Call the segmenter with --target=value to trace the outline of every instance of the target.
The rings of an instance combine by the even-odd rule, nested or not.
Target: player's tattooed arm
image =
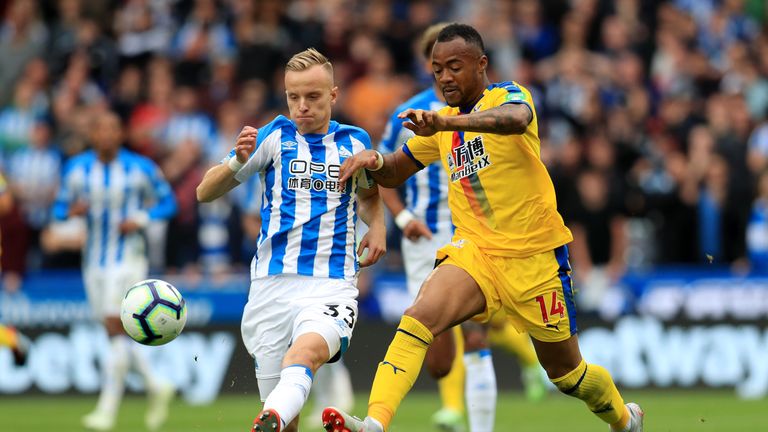
[[[405,182],[405,180],[418,171],[419,167],[404,153],[402,149],[400,149],[394,153],[381,156],[378,152],[371,150],[366,150],[346,159],[340,167],[339,180],[343,188],[351,177],[363,169],[367,169],[369,174],[379,185],[389,188],[396,188]],[[379,157],[383,157],[383,163],[379,168]]]
[[[396,152],[383,155],[384,162],[381,168],[377,171],[370,172],[370,174],[379,185],[389,188],[395,188],[400,186],[410,177],[418,171],[419,169],[411,159],[406,155],[402,149],[398,149]]]
[[[531,110],[526,104],[507,104],[482,111],[475,112],[465,115],[445,117],[445,125],[443,130],[455,130],[477,132],[492,133],[504,135],[523,134],[534,117]]]
[[[440,131],[464,131],[490,133],[505,135],[518,134],[524,133],[533,117],[530,107],[524,104],[506,104],[486,110],[458,116],[446,116],[434,111],[409,109],[399,114],[399,118],[408,120],[402,125],[420,136],[430,136]]]

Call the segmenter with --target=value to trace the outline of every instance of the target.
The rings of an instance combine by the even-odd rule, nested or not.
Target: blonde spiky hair
[[[331,77],[333,77],[333,67],[329,59],[314,48],[310,48],[294,55],[286,64],[286,71],[294,71],[298,72],[306,70],[316,65],[320,65],[330,73]]]

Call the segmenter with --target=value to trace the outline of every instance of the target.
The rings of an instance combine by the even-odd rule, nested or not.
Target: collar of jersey
[[[459,107],[459,110],[460,114],[467,114],[471,112],[480,100],[482,100],[488,91],[492,90],[495,86],[495,84],[491,84],[485,89],[481,95],[475,102],[470,105]]]
[[[498,83],[491,83],[483,92],[483,93],[479,99],[475,101],[472,105],[463,107],[459,107],[460,114],[467,114],[471,112],[480,100],[486,95],[487,91],[490,91],[498,87],[502,87],[514,84],[511,82],[502,82]]]

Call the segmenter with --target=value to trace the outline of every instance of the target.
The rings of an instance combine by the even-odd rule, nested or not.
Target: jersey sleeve
[[[371,140],[369,134],[364,130],[360,128],[354,127],[350,131],[349,136],[352,143],[353,151],[354,154],[358,153],[364,150],[370,150],[372,147]]]
[[[521,104],[527,106],[530,110],[534,117],[535,115],[535,111],[532,97],[529,91],[524,87],[516,83],[510,83],[508,82],[498,87],[500,89],[499,94],[492,102],[492,107],[502,106],[508,104]]]
[[[244,214],[253,215],[259,215],[262,207],[262,186],[260,176],[252,176],[245,185],[246,187],[245,192],[240,195],[240,205]]]
[[[438,134],[427,137],[416,135],[409,139],[402,147],[403,152],[415,162],[419,169],[421,169],[440,159],[439,144],[437,138]]]
[[[258,129],[255,149],[245,164],[237,173],[234,178],[240,183],[243,183],[256,173],[264,171],[267,167],[271,165],[279,153],[280,143],[280,133],[284,117],[278,116],[275,120]],[[225,163],[231,158],[236,156],[234,147],[221,162]]]
[[[352,145],[353,154],[356,154],[362,151],[372,149],[370,135],[363,129],[356,127],[351,127],[349,134],[350,141]],[[369,176],[367,170],[363,169],[358,172],[355,180],[356,188],[370,189],[375,187],[375,182],[372,177]]]
[[[81,188],[83,173],[82,166],[76,163],[77,159],[73,159],[68,162],[65,167],[59,189],[53,205],[52,212],[53,218],[57,220],[67,220],[70,206],[81,193]]]
[[[142,161],[144,171],[147,176],[148,184],[148,196],[152,197],[154,201],[153,205],[147,209],[147,213],[150,220],[168,220],[176,214],[177,210],[177,203],[172,189],[164,177],[159,167],[147,159],[143,159]]]

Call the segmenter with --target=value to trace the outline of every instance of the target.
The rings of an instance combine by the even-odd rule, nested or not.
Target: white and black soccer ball
[[[155,346],[165,344],[176,338],[184,328],[187,316],[187,311],[185,301],[177,289],[168,282],[156,279],[148,279],[137,283],[128,290],[122,301],[121,310],[121,320],[125,331],[133,339],[142,344]]]

